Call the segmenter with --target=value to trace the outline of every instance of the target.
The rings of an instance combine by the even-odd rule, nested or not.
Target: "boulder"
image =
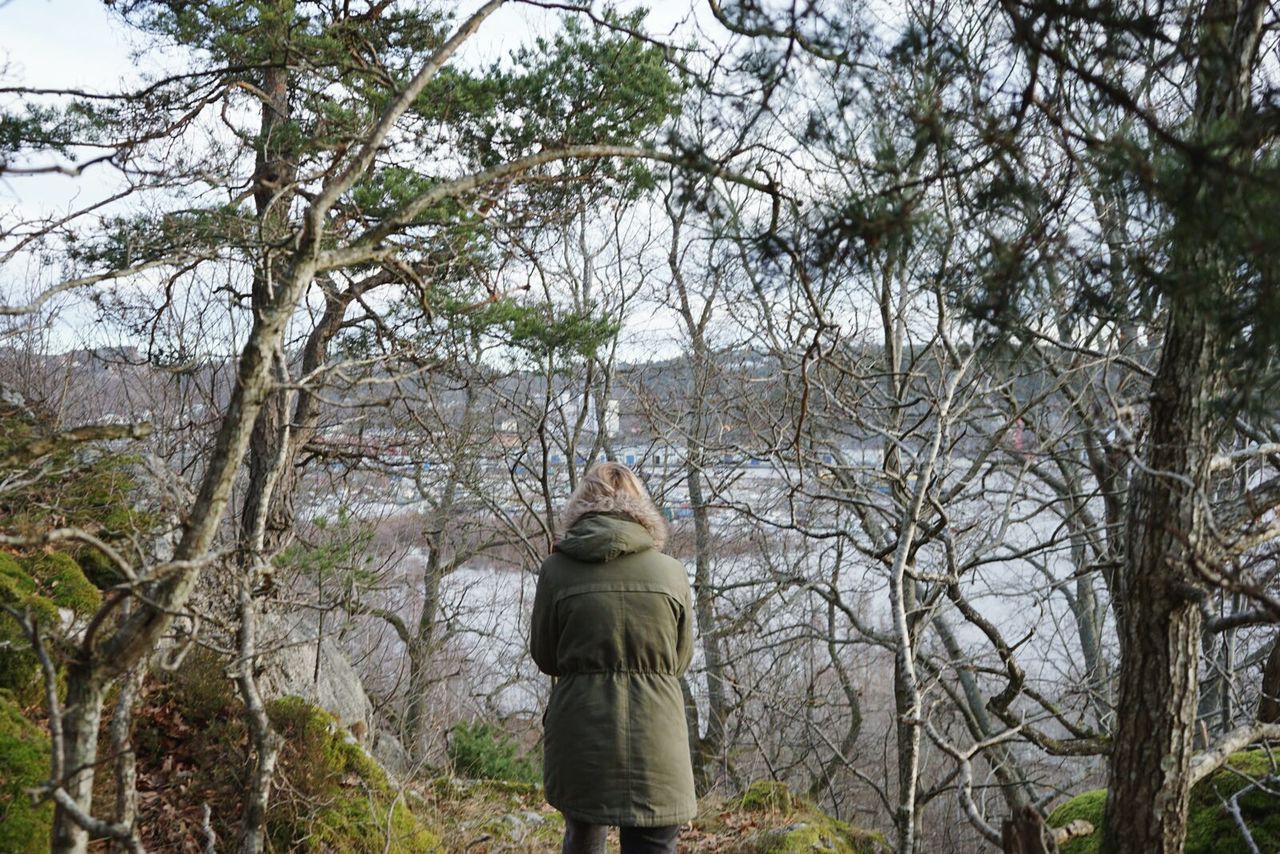
[[[327,633],[320,638],[317,627],[309,618],[294,615],[267,613],[258,618],[258,646],[260,657],[259,688],[265,701],[293,695],[323,709],[333,716],[341,726],[351,729],[359,735],[366,733],[372,716],[372,705],[355,670],[338,644]]]
[[[407,778],[413,767],[413,762],[408,752],[396,736],[382,729],[375,729],[371,741],[370,752],[373,757],[391,776],[402,780]]]

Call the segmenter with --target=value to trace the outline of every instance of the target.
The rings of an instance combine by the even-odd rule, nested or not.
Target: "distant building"
[[[608,436],[617,436],[620,430],[620,402],[616,399],[609,399],[606,404],[606,410],[604,422],[605,431]]]

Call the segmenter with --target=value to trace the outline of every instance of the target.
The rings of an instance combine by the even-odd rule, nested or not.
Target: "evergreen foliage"
[[[495,724],[484,721],[458,722],[451,730],[448,745],[448,756],[454,773],[467,778],[540,784],[542,775],[537,756],[521,755],[519,746],[512,737]]]

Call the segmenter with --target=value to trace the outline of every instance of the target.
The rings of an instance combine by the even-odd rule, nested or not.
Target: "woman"
[[[555,678],[544,722],[544,778],[547,801],[564,813],[566,828],[562,854],[602,854],[608,826],[619,826],[624,854],[674,852],[678,828],[694,816],[696,804],[680,680],[692,656],[690,592],[684,566],[659,551],[665,542],[666,524],[635,474],[624,465],[608,462],[593,466],[570,498],[563,514],[564,534],[542,566],[532,616],[531,653],[540,670]]]

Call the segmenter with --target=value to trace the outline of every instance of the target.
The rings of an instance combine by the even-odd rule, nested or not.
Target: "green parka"
[[[543,564],[535,598],[531,630],[531,654],[540,669],[555,678],[544,722],[544,778],[547,801],[570,818],[591,824],[646,827],[681,825],[695,816],[696,804],[680,678],[690,663],[692,652],[690,588],[683,565],[653,548],[654,540],[642,525],[616,515],[587,514],[573,525]]]

